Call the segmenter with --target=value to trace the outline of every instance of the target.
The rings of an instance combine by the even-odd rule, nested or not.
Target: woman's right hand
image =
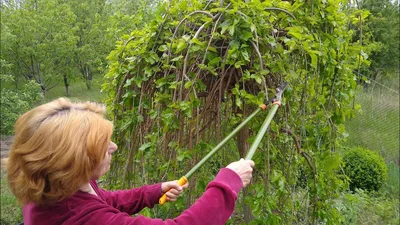
[[[243,183],[243,186],[246,187],[250,182],[252,178],[252,173],[254,165],[255,165],[253,161],[251,160],[244,160],[243,158],[238,161],[232,163],[227,166],[226,168],[228,168],[232,170],[238,174],[241,179]]]

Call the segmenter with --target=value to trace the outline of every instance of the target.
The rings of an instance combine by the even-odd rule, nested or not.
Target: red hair
[[[15,125],[15,138],[7,162],[8,181],[12,192],[22,204],[26,204],[32,202],[38,204],[52,203],[66,198],[77,192],[81,186],[89,181],[94,170],[104,158],[111,138],[113,128],[112,123],[104,118],[105,106],[90,102],[82,103],[71,103],[67,98],[60,98],[35,108],[20,116]]]

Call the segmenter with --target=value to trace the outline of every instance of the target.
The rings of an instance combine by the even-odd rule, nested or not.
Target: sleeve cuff
[[[227,168],[222,168],[215,178],[214,181],[214,182],[218,182],[224,184],[228,186],[238,195],[238,194],[243,186],[243,183],[238,174],[232,170]]]
[[[147,187],[147,191],[146,189],[147,195],[148,196],[149,196],[148,200],[150,203],[150,205],[154,205],[159,203],[159,199],[162,195],[161,186],[162,183],[156,183],[158,184],[148,185]]]

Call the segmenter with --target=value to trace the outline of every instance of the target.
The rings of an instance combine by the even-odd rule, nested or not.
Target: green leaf
[[[317,61],[318,63],[317,55],[313,53],[310,53],[311,61],[311,66],[315,68],[317,68]]]
[[[168,49],[167,45],[161,45],[158,49],[159,51],[164,52],[168,50]]]
[[[177,57],[176,57],[171,60],[172,62],[179,61],[184,57],[181,55]]]
[[[362,50],[361,49],[360,53],[364,59],[368,59],[368,55]]]
[[[235,102],[237,106],[241,109],[243,104],[241,99],[238,97],[236,97]]]
[[[185,42],[189,41],[190,37],[189,35],[183,35],[182,37],[185,41]]]
[[[239,35],[240,39],[241,39],[245,41],[246,41],[252,38],[253,36],[253,34],[252,33],[247,31],[243,31],[242,33],[241,31],[240,37]]]
[[[144,151],[152,146],[152,143],[150,142],[146,142],[148,143],[145,143],[142,145],[141,146],[139,149],[140,151]]]
[[[124,83],[124,87],[129,87],[132,83],[132,81],[136,78],[129,78],[131,79],[127,79],[125,85]]]
[[[247,51],[243,50],[241,53],[244,59],[248,62],[250,62],[249,56]]]
[[[163,78],[165,77],[161,78],[155,81],[157,89],[158,88],[159,88],[165,85],[166,83],[167,85],[168,80],[167,82],[167,78]]]
[[[302,39],[302,34],[298,33],[299,32],[290,31],[289,34],[296,38],[300,40]]]
[[[211,66],[218,66],[221,60],[221,57],[216,57],[212,59],[208,64]]]
[[[221,34],[224,34],[227,29],[229,28],[231,20],[230,22],[230,19],[228,19],[224,21],[221,25]]]
[[[231,25],[229,28],[229,33],[232,37],[235,31],[235,25]]]
[[[198,38],[193,38],[191,41],[191,42],[196,44],[200,46],[204,46],[205,44],[205,42],[202,42],[197,39]]]
[[[217,51],[218,50],[214,47],[211,46],[207,49],[211,52],[212,52],[216,53]]]
[[[185,89],[190,89],[188,88],[192,87],[193,83],[192,81],[187,81],[184,86]]]
[[[256,27],[256,25],[252,23],[250,27],[251,31],[254,32],[257,30]]]
[[[176,52],[174,53],[178,53],[180,52],[187,47],[187,43],[183,40],[181,38],[178,42]]]

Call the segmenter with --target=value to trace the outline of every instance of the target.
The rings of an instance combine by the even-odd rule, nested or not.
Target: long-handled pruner
[[[267,116],[258,133],[247,154],[245,157],[245,160],[251,160],[255,152],[266,132],[269,125],[277,110],[281,104],[281,101],[282,95],[287,85],[288,84],[284,82],[277,88],[276,89],[276,93],[275,98],[272,99],[272,106]]]
[[[267,105],[263,104],[257,109],[248,117],[240,124],[227,136],[216,146],[200,161],[186,174],[179,179],[178,182],[179,185],[182,186],[186,184],[190,176],[195,172],[211,157],[222,147],[239,131],[252,119],[261,111],[266,109]],[[272,108],[268,114],[267,118],[263,124],[261,129],[257,136],[255,141],[252,145],[245,159],[251,159],[264,134],[265,133],[270,122],[275,114],[277,109],[280,105],[281,96],[286,86],[286,82],[276,89],[276,97],[272,101]],[[165,193],[159,200],[159,204],[163,205],[166,203],[167,197]]]

